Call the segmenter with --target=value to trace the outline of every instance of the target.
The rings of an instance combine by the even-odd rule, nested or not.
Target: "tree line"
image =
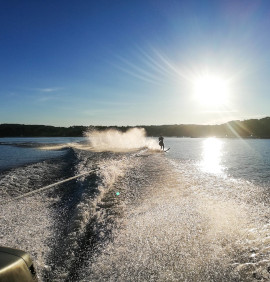
[[[270,138],[270,117],[266,117],[261,119],[252,119],[241,121],[237,120],[218,125],[206,125],[184,124],[139,126],[139,127],[146,129],[147,136],[154,136],[154,137],[162,135],[168,137],[190,137],[194,138],[199,137],[208,137],[212,136],[234,138]],[[0,124],[0,137],[77,137],[84,136],[84,132],[90,129],[100,130],[115,129],[124,132],[133,127],[129,126],[80,126],[60,127],[41,125],[8,124]]]

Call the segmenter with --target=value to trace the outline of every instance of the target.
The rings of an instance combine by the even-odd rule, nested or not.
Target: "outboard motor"
[[[29,282],[38,281],[36,273],[31,259],[29,254],[23,251],[11,248],[3,247],[0,246],[0,282]]]

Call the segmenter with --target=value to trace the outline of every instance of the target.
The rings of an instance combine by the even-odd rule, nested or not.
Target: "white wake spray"
[[[105,151],[123,151],[142,148],[148,148],[153,150],[160,149],[157,141],[151,138],[147,138],[145,130],[142,128],[132,128],[125,132],[120,131],[115,129],[110,129],[103,131],[91,130],[87,131],[84,135],[89,138],[89,142],[91,146],[94,150]]]

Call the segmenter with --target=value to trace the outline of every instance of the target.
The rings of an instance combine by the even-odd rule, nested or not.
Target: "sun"
[[[229,94],[229,86],[227,81],[221,77],[214,75],[208,74],[206,74],[199,77],[193,81],[193,91],[195,100],[199,102],[199,103],[203,105],[219,107],[224,105],[228,102]]]

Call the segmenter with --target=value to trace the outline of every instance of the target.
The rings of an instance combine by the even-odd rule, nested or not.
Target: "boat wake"
[[[135,142],[131,147],[123,145],[127,137],[123,133],[122,149],[107,136],[108,132],[100,133],[91,132],[94,141],[67,146],[65,155],[58,158],[25,165],[5,171],[0,176],[1,198],[0,237],[2,245],[23,249],[33,256],[40,281],[252,281],[256,280],[269,281],[270,275],[269,244],[270,240],[269,209],[269,193],[262,187],[246,182],[203,172],[196,164],[188,160],[175,160],[167,158],[165,154],[156,154],[154,140],[146,139],[142,142]],[[72,179],[54,187],[15,201],[8,201],[21,195],[68,178]],[[140,130],[131,134],[142,134]]]

